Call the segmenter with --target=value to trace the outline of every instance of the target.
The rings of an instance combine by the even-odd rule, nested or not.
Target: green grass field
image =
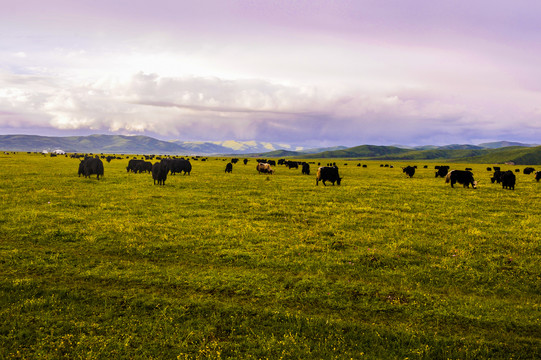
[[[26,154],[0,155],[0,358],[45,359],[537,359],[541,358],[541,186],[532,175],[518,174],[514,192],[491,183],[487,165],[450,164],[452,169],[471,167],[480,186],[475,190],[447,184],[434,177],[434,163],[390,162],[395,168],[380,167],[380,162],[361,161],[367,168],[354,166],[360,161],[336,160],[343,178],[342,186],[315,186],[315,164],[310,177],[278,165],[275,175],[258,175],[253,158],[247,165],[235,164],[232,175],[224,173],[226,160],[211,158],[206,162],[194,161],[191,176],[169,176],[165,186],[154,186],[151,175],[126,173],[127,159],[105,163],[104,179],[77,177],[78,160],[62,157],[55,158]],[[403,176],[400,165],[419,165],[414,178]],[[513,170],[525,166],[501,166]]]

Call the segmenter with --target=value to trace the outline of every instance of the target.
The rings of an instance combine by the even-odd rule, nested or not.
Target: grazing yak
[[[414,175],[415,171],[415,167],[409,166],[402,168],[404,173],[411,178]]]
[[[270,174],[274,174],[274,171],[269,163],[258,163],[258,166],[257,164],[256,168],[259,174],[263,173]]]
[[[502,179],[506,171],[496,170],[491,178],[491,183],[498,183],[498,184],[502,182]]]
[[[145,160],[131,159],[128,161],[127,172],[131,172],[129,171],[136,173],[137,171],[138,164],[145,162],[143,161]]]
[[[78,176],[84,175],[84,160],[81,160],[78,167]]]
[[[186,174],[190,175],[192,168],[190,161],[183,158],[179,158],[181,159],[166,159],[167,165],[172,175],[183,172],[185,176]]]
[[[146,172],[151,173],[152,169],[152,163],[149,161],[140,160],[136,159],[132,159],[128,161],[127,172],[139,173]]]
[[[302,174],[309,175],[310,175],[310,165],[308,163],[304,162],[302,164]]]
[[[535,169],[532,167],[526,167],[525,169],[524,167],[523,174],[528,175],[535,172]]]
[[[152,167],[152,176],[154,181],[154,185],[156,185],[156,180],[158,183],[158,185],[165,185],[165,182],[167,178],[167,175],[169,171],[169,166],[168,161],[164,159],[159,162],[156,162]]]
[[[101,174],[102,178],[104,174],[104,168],[103,163],[97,155],[96,157],[85,157],[85,159],[80,162],[78,172],[78,176],[83,175],[88,178],[90,175],[97,174],[97,180],[99,180]]]
[[[477,186],[477,181],[474,180],[473,175],[471,171],[461,170],[452,170],[447,173],[445,180],[446,183],[451,183],[451,187],[454,187],[454,184],[458,182],[458,183],[463,184],[464,187],[469,187],[470,183],[475,190]]]
[[[501,173],[503,173],[501,177],[502,188],[505,189],[510,189],[514,190],[515,185],[516,181],[516,177],[514,173],[510,170],[506,171]]]
[[[298,169],[299,163],[296,161],[286,161],[285,164],[289,169],[293,169],[292,168]]]
[[[137,172],[139,173],[146,172],[151,173],[152,171],[152,163],[149,161],[143,161],[139,163],[138,163],[136,167]]]
[[[230,163],[227,163],[225,169],[225,173],[231,173],[233,169],[233,165],[230,161]]]
[[[329,181],[334,185],[336,181],[337,186],[341,184],[341,179],[338,172],[338,167],[334,166],[332,167],[319,167],[317,172],[316,179],[316,185],[318,185],[319,181],[322,181],[323,185],[326,186],[325,181]]]
[[[449,166],[436,166],[437,171],[435,174],[436,179],[438,177],[440,177],[445,178],[448,173],[449,169]]]
[[[535,179],[538,183],[540,179],[541,181],[541,171],[537,171],[535,174]]]

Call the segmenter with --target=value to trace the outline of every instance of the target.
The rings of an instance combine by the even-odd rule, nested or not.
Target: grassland
[[[477,190],[453,187],[434,177],[433,163],[421,162],[414,178],[406,178],[399,167],[407,163],[391,162],[394,168],[379,167],[379,162],[362,161],[368,168],[353,166],[358,162],[337,161],[343,180],[342,186],[315,186],[315,176],[278,166],[275,175],[257,175],[253,159],[247,165],[235,164],[232,174],[224,174],[224,160],[194,161],[191,176],[169,176],[165,186],[154,186],[150,174],[126,174],[127,159],[105,163],[105,177],[99,181],[77,177],[78,159],[18,154],[0,156],[0,358],[43,359],[115,359],[119,358],[174,359],[532,359],[541,358],[541,185],[530,175],[518,174],[514,192],[490,183],[486,165],[451,164],[453,168],[472,167],[480,186]]]

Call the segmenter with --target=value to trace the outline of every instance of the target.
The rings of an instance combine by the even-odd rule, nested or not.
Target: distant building
[[[59,149],[55,150],[51,153],[58,155],[65,155],[65,151],[61,150],[62,149]]]
[[[48,151],[46,150],[42,150],[42,152],[40,153],[44,154],[48,154]]]

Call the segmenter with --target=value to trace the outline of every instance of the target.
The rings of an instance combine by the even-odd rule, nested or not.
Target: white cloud
[[[344,91],[314,87],[285,85],[262,80],[229,80],[212,77],[164,77],[140,72],[126,79],[109,76],[82,84],[73,84],[69,87],[52,80],[48,82],[47,77],[9,76],[9,87],[4,87],[0,93],[1,108],[21,117],[31,115],[36,126],[44,126],[43,119],[47,118],[48,125],[61,130],[92,130],[96,132],[151,133],[167,138],[177,137],[184,140],[254,139],[264,141],[297,142],[301,140],[330,139],[339,143],[341,139],[353,144],[357,141],[373,143],[386,141],[406,143],[409,139],[445,136],[449,138],[467,136],[481,127],[485,133],[496,136],[509,126],[509,116],[518,109],[512,103],[498,105],[498,115],[487,111],[486,106],[477,101],[478,108],[470,104],[467,96],[434,93],[427,90],[407,89],[388,94],[367,92],[362,89],[349,88]],[[531,117],[524,111],[514,113],[515,124],[531,124]],[[13,123],[14,116],[1,116],[0,121],[5,126]],[[531,93],[532,113],[537,95]]]

